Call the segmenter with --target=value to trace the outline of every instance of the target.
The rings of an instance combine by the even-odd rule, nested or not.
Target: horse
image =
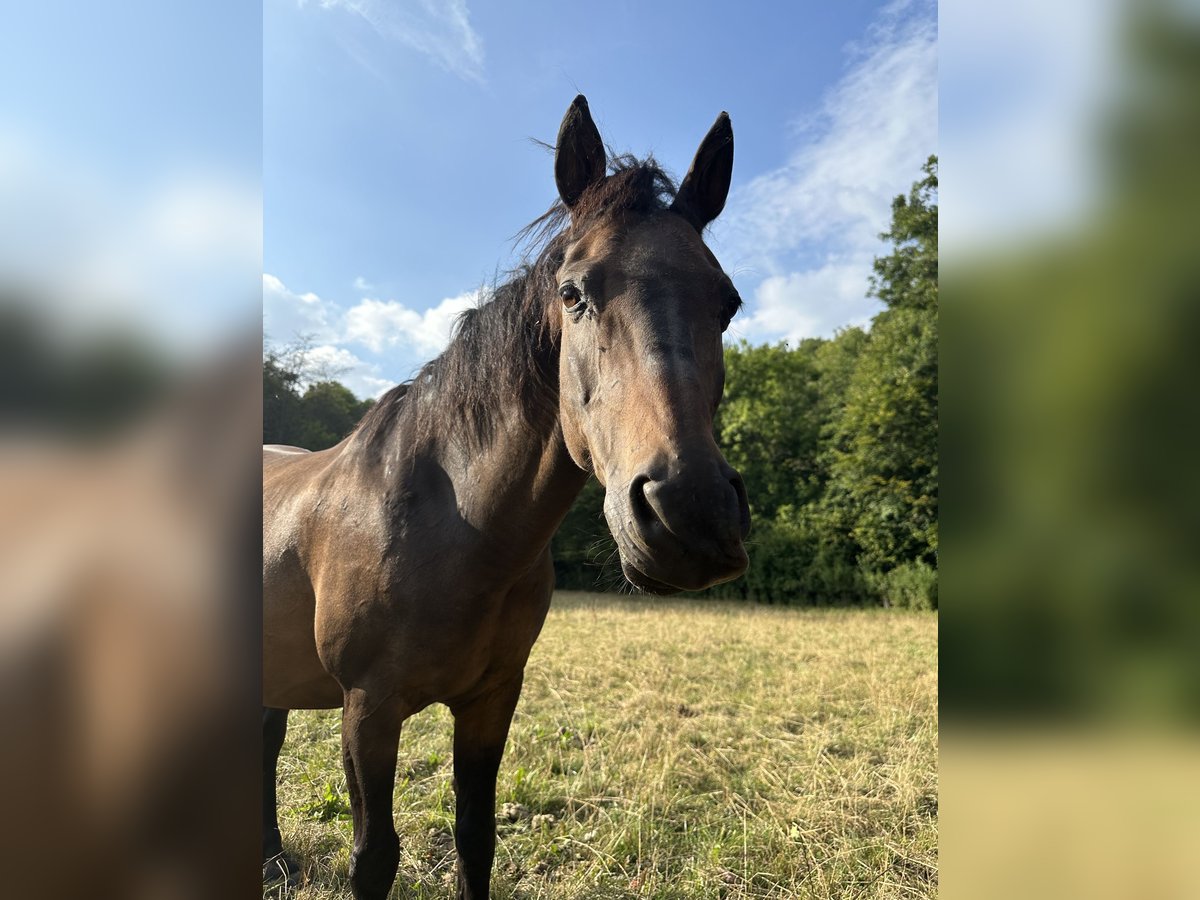
[[[495,794],[497,774],[530,652],[543,624],[554,589],[550,540],[591,472],[605,486],[604,515],[617,544],[624,578],[653,595],[700,589],[741,576],[749,564],[744,545],[751,518],[742,479],[720,454],[712,427],[724,384],[722,335],[742,303],[738,293],[701,235],[725,206],[733,165],[733,127],[724,111],[710,127],[678,189],[653,158],[609,157],[582,94],[562,119],[554,151],[555,205],[525,230],[534,247],[520,268],[485,301],[462,315],[448,348],[411,381],[384,394],[343,442],[322,452],[266,446],[263,475],[263,855],[280,874],[295,881],[298,864],[283,851],[276,813],[276,767],[290,708],[342,708],[342,754],[354,823],[349,882],[358,900],[377,900],[389,894],[400,859],[392,805],[399,736],[404,720],[433,702],[452,710],[457,896],[463,900],[488,898],[495,847]]]

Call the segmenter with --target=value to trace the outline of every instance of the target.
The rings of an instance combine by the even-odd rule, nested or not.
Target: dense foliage
[[[263,370],[263,443],[299,446],[314,450],[331,447],[347,435],[372,404],[371,400],[361,401],[346,387],[332,378],[330,374],[311,364],[304,341],[283,350],[269,350],[264,353]]]
[[[741,580],[709,590],[708,595],[788,604],[861,604],[929,608],[937,607],[938,499],[938,335],[937,160],[932,156],[909,194],[894,199],[891,228],[882,235],[891,251],[876,260],[869,290],[885,304],[867,331],[849,327],[830,339],[806,339],[797,346],[736,344],[725,348],[726,394],[715,423],[718,443],[745,480],[752,511],[751,568]],[[301,396],[296,386],[301,377],[278,356],[268,355],[264,365],[264,429],[269,441],[328,447],[362,414],[351,393],[332,381],[314,382]],[[602,514],[603,489],[592,479],[556,534],[554,547],[559,587],[614,589],[622,583],[619,566]]]

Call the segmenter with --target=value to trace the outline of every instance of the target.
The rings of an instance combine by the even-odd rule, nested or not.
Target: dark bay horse
[[[742,481],[713,443],[713,417],[723,391],[722,334],[742,301],[701,235],[724,206],[732,172],[733,134],[727,114],[717,117],[678,190],[653,160],[609,159],[582,95],[569,106],[558,136],[553,167],[560,201],[533,226],[541,251],[485,303],[463,315],[449,348],[414,379],[384,395],[347,439],[325,452],[265,447],[263,527],[264,851],[277,869],[294,874],[296,865],[282,851],[275,810],[275,770],[289,708],[343,708],[342,746],[355,830],[349,875],[356,898],[386,898],[395,877],[400,850],[391,810],[399,735],[404,719],[436,701],[452,709],[458,897],[487,898],[495,849],[495,779],[528,658],[548,610],[553,586],[549,541],[592,471],[606,488],[605,516],[618,545],[624,575],[634,586],[657,594],[697,589],[737,577],[745,570],[749,513]]]

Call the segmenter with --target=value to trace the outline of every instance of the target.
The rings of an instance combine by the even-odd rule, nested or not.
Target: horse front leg
[[[464,705],[451,708],[455,718],[454,733],[454,778],[456,797],[456,818],[455,839],[458,856],[458,900],[488,900],[495,847],[495,798],[497,774],[511,721],[521,689],[522,675],[518,676]]]
[[[300,868],[294,859],[283,850],[277,815],[277,769],[278,759],[286,734],[288,710],[263,707],[262,821],[263,884],[272,884],[282,881],[289,885],[295,885],[299,881]]]
[[[396,704],[389,699],[382,702],[362,690],[352,689],[345,692],[342,729],[343,759],[352,806],[354,841],[350,862],[350,882],[356,900],[385,900],[392,886],[399,863],[399,839],[394,827],[392,806],[399,735],[404,716]]]

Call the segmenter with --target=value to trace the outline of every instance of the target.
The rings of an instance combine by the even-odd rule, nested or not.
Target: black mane
[[[450,430],[463,434],[469,447],[486,447],[495,430],[495,415],[516,397],[526,421],[535,426],[557,412],[557,354],[561,323],[555,276],[570,240],[602,219],[667,210],[677,191],[673,181],[651,156],[641,160],[624,154],[610,159],[608,177],[586,190],[572,210],[559,201],[518,233],[517,242],[525,247],[522,263],[488,293],[486,301],[458,316],[450,343],[442,354],[423,366],[414,378],[387,391],[365,415],[351,437],[373,448],[385,443],[400,421],[414,416],[415,440],[423,441]]]

